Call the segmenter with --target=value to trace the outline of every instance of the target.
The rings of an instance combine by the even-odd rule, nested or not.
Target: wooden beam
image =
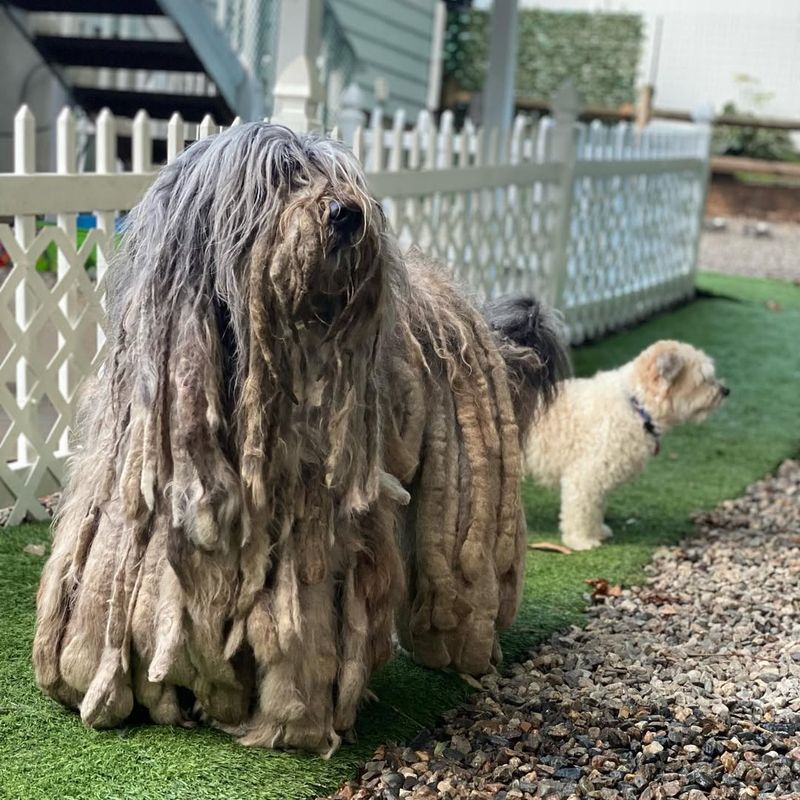
[[[640,88],[635,109],[636,127],[641,130],[652,120],[653,112],[653,100],[654,90],[653,86],[649,84],[645,84]]]
[[[800,131],[800,118],[794,119],[763,117],[753,117],[742,115],[729,115],[723,114],[715,117],[712,121],[712,125],[726,125],[790,131]],[[631,108],[613,108],[601,106],[585,106],[580,115],[580,119],[599,119],[620,121],[622,120],[631,121],[635,120],[635,110]],[[550,103],[546,100],[522,96],[516,96],[513,102],[517,110],[533,112],[546,113],[550,112]],[[652,118],[679,121],[694,121],[691,113],[683,110],[654,108],[652,112]],[[452,104],[469,105],[474,93],[466,90],[459,90],[448,93]]]
[[[748,172],[765,175],[800,178],[800,163],[785,162],[730,156],[713,156],[711,160],[711,169],[713,173],[722,174],[733,174],[743,172]]]

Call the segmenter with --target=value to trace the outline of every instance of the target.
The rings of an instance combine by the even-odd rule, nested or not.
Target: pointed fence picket
[[[341,126],[356,157],[365,165],[367,179],[402,247],[415,246],[453,267],[460,279],[481,298],[512,291],[538,295],[562,309],[575,342],[629,322],[691,294],[708,166],[708,125],[635,130],[629,125],[577,124],[578,105],[575,93],[566,88],[556,96],[553,116],[536,121],[519,115],[507,133],[477,128],[468,120],[457,131],[453,114],[445,111],[437,122],[424,110],[411,125],[402,111],[387,120],[378,109],[362,124]],[[78,386],[103,357],[106,332],[105,293],[107,268],[118,243],[120,216],[134,205],[154,179],[153,123],[143,110],[127,126],[132,138],[131,171],[122,170],[116,151],[117,135],[124,129],[107,109],[99,114],[93,127],[95,171],[84,172],[83,133],[70,109],[59,114],[56,127],[56,173],[35,173],[35,119],[25,106],[14,119],[14,173],[0,175],[0,219],[12,217],[14,223],[0,222],[0,243],[11,264],[0,268],[0,507],[13,507],[7,523],[47,516],[38,498],[61,485],[65,456],[70,452]],[[175,112],[166,126],[167,162],[173,162],[190,142],[221,131],[211,115],[192,125]],[[85,213],[90,212],[94,227],[82,228]],[[43,261],[55,269],[40,272]]]

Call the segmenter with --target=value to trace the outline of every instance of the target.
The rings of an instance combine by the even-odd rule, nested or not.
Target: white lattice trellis
[[[408,137],[403,133],[402,118],[396,117],[389,147],[380,152],[374,145],[365,156],[372,188],[382,200],[388,219],[402,246],[416,245],[432,256],[452,266],[462,282],[484,296],[513,291],[549,295],[552,285],[552,256],[558,206],[550,187],[558,178],[558,171],[542,157],[547,150],[551,129],[549,122],[531,126],[523,116],[517,119],[506,147],[501,150],[496,136],[486,139],[468,123],[459,135],[454,134],[452,113],[445,111],[438,130],[424,111]],[[383,137],[373,135],[369,141],[380,144]]]
[[[564,285],[560,300],[575,342],[594,336],[647,315],[692,293],[693,289],[696,246],[704,200],[705,184],[702,162],[697,157],[706,145],[699,136],[670,137],[653,130],[637,135],[630,125],[622,124],[610,129],[595,123],[578,129],[577,157],[573,178]]]
[[[424,112],[410,128],[399,112],[388,129],[377,111],[367,125],[353,130],[351,145],[366,167],[368,179],[403,247],[413,244],[452,266],[462,281],[483,297],[509,292],[534,293],[563,308],[574,342],[637,319],[691,293],[708,163],[708,128],[700,125],[665,131],[651,128],[637,134],[628,126],[578,125],[576,97],[567,90],[558,97],[554,117],[533,123],[520,116],[507,137],[477,130],[468,123],[457,133],[449,112],[437,124]],[[75,418],[76,394],[80,381],[96,368],[105,343],[105,271],[115,249],[118,214],[132,207],[153,179],[151,127],[146,113],[140,112],[130,125],[133,142],[132,171],[120,171],[115,154],[116,120],[106,111],[98,116],[95,133],[96,169],[91,173],[78,173],[75,121],[67,109],[57,119],[57,173],[33,173],[35,120],[25,107],[15,117],[15,173],[0,176],[0,216],[13,216],[13,224],[0,224],[0,244],[10,265],[0,269],[0,507],[13,506],[9,523],[46,515],[37,498],[60,485]],[[170,162],[183,150],[187,137],[201,138],[219,131],[209,116],[198,126],[187,125],[176,113],[168,125],[167,151]],[[78,237],[77,214],[90,211],[97,226]],[[55,252],[54,271],[39,272],[36,263]]]

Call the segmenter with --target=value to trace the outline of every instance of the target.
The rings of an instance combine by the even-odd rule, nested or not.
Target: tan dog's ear
[[[656,366],[659,374],[664,381],[668,384],[672,384],[684,367],[684,362],[680,355],[673,350],[668,350],[659,354],[656,359]]]

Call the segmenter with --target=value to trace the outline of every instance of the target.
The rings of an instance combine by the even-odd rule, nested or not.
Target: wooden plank
[[[800,119],[794,119],[767,117],[752,118],[748,116],[723,114],[715,117],[712,123],[716,125],[725,125],[789,131],[800,130]],[[691,115],[686,112],[666,109],[655,109],[654,115],[659,118],[683,121],[691,119]]]
[[[748,116],[723,114],[715,117],[711,123],[715,125],[726,125],[790,131],[800,131],[800,118],[795,119],[768,117],[753,118]],[[599,119],[609,121],[634,121],[636,114],[634,107],[611,108],[600,106],[586,106],[580,111],[580,120]],[[517,96],[514,101],[516,109],[530,112],[549,113],[551,104],[548,100],[522,96]],[[653,108],[652,119],[680,121],[692,121],[692,116],[688,111],[662,108]],[[459,90],[448,94],[448,102],[453,104],[469,105],[476,93],[464,90]]]
[[[732,156],[713,156],[711,160],[711,172],[719,174],[733,174],[741,172],[750,172],[765,175],[800,178],[800,163],[774,161]]]

